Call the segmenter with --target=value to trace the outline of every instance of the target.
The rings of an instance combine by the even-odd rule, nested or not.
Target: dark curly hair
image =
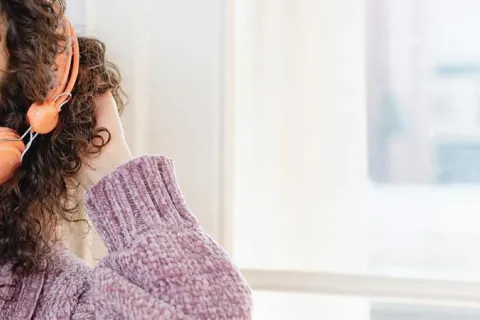
[[[78,173],[82,165],[81,157],[97,155],[108,142],[111,134],[105,129],[96,129],[93,97],[111,90],[117,102],[120,112],[123,106],[123,97],[120,85],[120,75],[116,66],[105,59],[105,45],[94,39],[79,37],[80,55],[80,69],[72,100],[62,108],[59,126],[50,134],[39,136],[25,156],[21,166],[11,180],[0,186],[0,266],[11,262],[14,274],[27,274],[38,271],[48,266],[48,256],[55,225],[64,219],[71,221],[75,219],[79,204],[71,191],[75,186],[68,182]],[[27,131],[26,113],[32,102],[44,100],[55,83],[54,61],[57,55],[64,49],[60,44],[64,37],[55,31],[65,22],[62,18],[66,5],[64,0],[1,0],[0,11],[5,18],[6,35],[5,39],[8,57],[8,67],[5,71],[0,91],[0,127],[9,127],[20,133]]]

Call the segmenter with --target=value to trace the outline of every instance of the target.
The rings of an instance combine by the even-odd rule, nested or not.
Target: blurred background
[[[110,57],[120,65],[130,101],[123,118],[129,142],[137,155],[148,153],[161,154],[174,158],[179,178],[189,204],[207,230],[229,252],[255,291],[255,320],[311,319],[334,320],[480,320],[480,41],[475,38],[480,29],[480,0],[163,0],[70,0],[68,11],[80,34],[97,37],[106,42]],[[72,250],[93,264],[106,253],[95,233],[86,237],[76,230],[69,230]]]

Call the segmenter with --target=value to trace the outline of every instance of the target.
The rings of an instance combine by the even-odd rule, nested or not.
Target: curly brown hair
[[[72,100],[62,108],[59,126],[50,134],[39,136],[25,156],[21,166],[11,180],[0,186],[0,266],[11,262],[15,274],[26,274],[38,271],[48,266],[48,257],[54,226],[63,219],[73,221],[80,203],[70,192],[73,187],[69,182],[78,172],[82,165],[81,157],[97,155],[108,142],[110,135],[106,129],[96,129],[96,122],[94,116],[95,107],[93,101],[94,96],[111,90],[121,111],[123,104],[123,97],[120,85],[120,75],[115,65],[106,60],[104,44],[95,39],[79,37],[80,55],[80,69]],[[0,11],[5,18],[6,38],[0,41],[5,41],[8,55],[8,64],[0,91],[0,127],[9,127],[20,133],[27,131],[26,113],[31,103],[45,99],[49,91],[55,84],[55,74],[53,66],[56,56],[64,49],[60,45],[63,36],[55,32],[64,23],[63,16],[66,4],[64,0],[1,0]]]

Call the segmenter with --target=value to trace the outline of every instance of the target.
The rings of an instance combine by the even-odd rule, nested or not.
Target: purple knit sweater
[[[251,297],[249,288],[226,254],[201,228],[187,206],[176,182],[171,161],[161,157],[146,156],[127,163],[105,178],[87,193],[86,206],[88,214],[107,246],[109,253],[94,270],[61,249],[54,249],[52,254],[53,266],[48,271],[32,275],[15,281],[9,265],[0,267],[0,319],[44,319],[48,320],[61,319],[251,319]]]

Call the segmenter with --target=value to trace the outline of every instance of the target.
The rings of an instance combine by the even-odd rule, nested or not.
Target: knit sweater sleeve
[[[239,272],[219,245],[204,232],[187,206],[178,186],[171,161],[162,157],[146,156],[129,162],[91,188],[86,197],[87,212],[104,241],[110,254],[101,261],[85,284],[85,292],[81,295],[72,319],[111,319],[115,318],[136,319],[251,319],[251,296],[249,288]]]

